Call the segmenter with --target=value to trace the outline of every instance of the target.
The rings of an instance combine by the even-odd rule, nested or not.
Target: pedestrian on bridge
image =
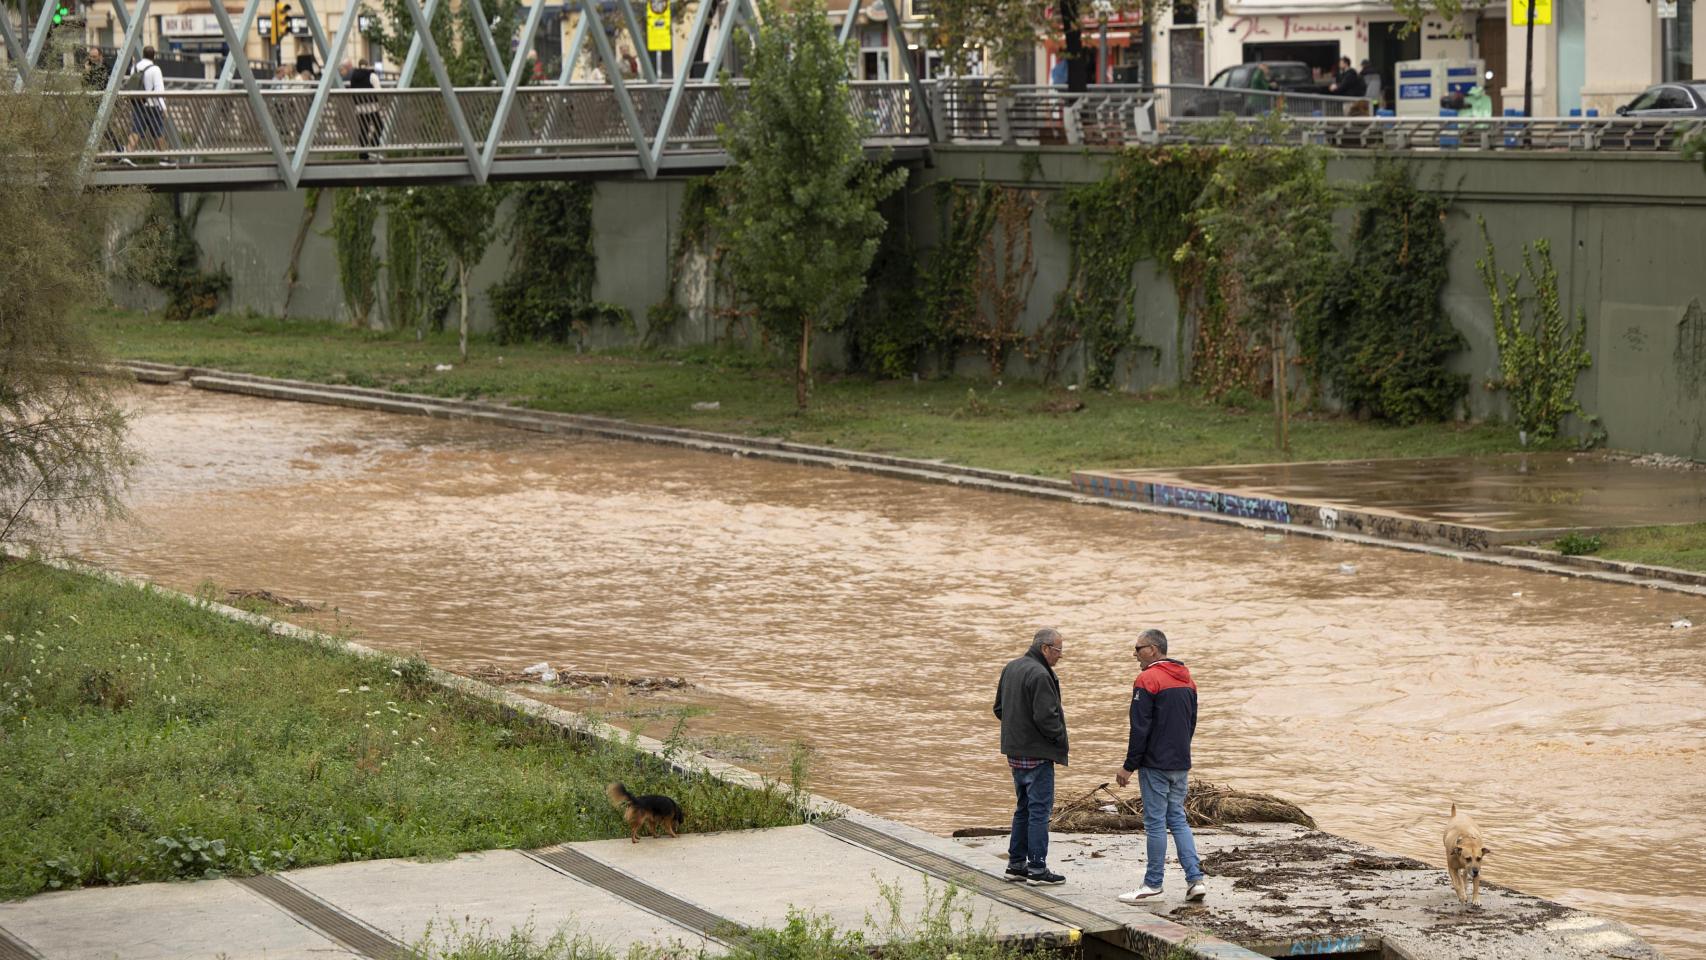
[[[153,141],[155,149],[162,152],[166,151],[165,124],[165,98],[145,96],[131,101],[132,111],[132,129],[127,148],[134,152],[145,134]],[[143,47],[143,58],[135,64],[126,83],[126,90],[142,90],[145,93],[161,93],[165,91],[162,69],[155,62],[156,50],[152,45]],[[120,158],[126,165],[135,165],[127,158]],[[171,165],[169,161],[161,160],[162,165]]]
[[[360,144],[364,147],[379,147],[383,133],[383,120],[378,97],[371,93],[357,94],[354,98]],[[347,85],[353,90],[377,90],[380,86],[369,61],[362,58],[355,67],[346,72]],[[378,159],[377,155],[364,150],[360,155],[361,160]]]
[[[1068,738],[1058,679],[1053,670],[1063,653],[1062,638],[1056,629],[1039,629],[1026,653],[1008,663],[1001,673],[993,712],[1001,722],[1000,749],[1007,759],[1016,793],[1016,807],[1012,822],[1006,879],[1036,885],[1063,884],[1064,877],[1047,869],[1048,833],[1055,791],[1054,765],[1067,766]]]
[[[1127,758],[1115,778],[1121,787],[1127,786],[1135,771],[1139,778],[1147,843],[1147,865],[1141,887],[1117,897],[1121,902],[1136,904],[1162,893],[1168,831],[1172,834],[1187,885],[1186,900],[1197,901],[1207,895],[1204,874],[1184,808],[1191,764],[1190,747],[1197,721],[1197,688],[1186,665],[1167,656],[1168,641],[1163,631],[1152,629],[1140,633],[1133,652],[1142,667],[1133,685]]]

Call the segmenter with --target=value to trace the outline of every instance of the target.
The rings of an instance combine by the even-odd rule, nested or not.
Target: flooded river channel
[[[1148,625],[1164,629],[1202,688],[1196,774],[1296,800],[1328,830],[1439,864],[1442,823],[1453,800],[1476,815],[1490,839],[1489,879],[1627,921],[1673,957],[1706,957],[1706,599],[1579,582],[1393,551],[1262,535],[1205,524],[644,445],[557,439],[493,428],[173,389],[139,388],[135,437],[150,457],[131,495],[139,528],[109,530],[79,546],[90,559],[170,585],[264,589],[337,607],[362,640],[460,670],[487,663],[686,676],[711,714],[693,720],[694,734],[781,744],[799,737],[815,748],[814,787],[833,798],[936,831],[1006,822],[1012,791],[989,708],[998,671],[1040,625],[1058,626],[1067,638],[1061,673],[1074,761],[1058,790],[1069,797],[1110,779],[1123,757],[1134,635]],[[1704,626],[1671,630],[1682,615]]]

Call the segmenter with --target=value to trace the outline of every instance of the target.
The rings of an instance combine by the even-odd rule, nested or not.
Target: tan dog
[[[1478,897],[1482,859],[1491,851],[1483,842],[1479,827],[1467,813],[1459,813],[1453,802],[1451,816],[1444,832],[1444,842],[1447,858],[1448,875],[1460,902],[1475,903]]]

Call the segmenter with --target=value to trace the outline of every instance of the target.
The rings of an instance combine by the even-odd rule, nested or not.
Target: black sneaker
[[[1026,880],[1031,885],[1059,885],[1065,883],[1065,877],[1059,874],[1051,872],[1045,869],[1043,872],[1027,874]]]
[[[1011,882],[1023,882],[1027,880],[1028,874],[1025,868],[1021,866],[1019,867],[1009,866],[1005,869],[1004,880]]]

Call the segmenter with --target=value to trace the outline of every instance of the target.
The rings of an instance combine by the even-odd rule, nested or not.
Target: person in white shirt
[[[152,139],[155,149],[162,151],[166,150],[165,127],[165,99],[161,97],[145,97],[132,100],[132,128],[127,149],[132,152],[137,149],[142,137],[146,135]],[[127,89],[139,89],[147,93],[163,93],[165,89],[162,69],[153,61],[157,54],[154,47],[146,46],[143,50],[143,57],[134,66],[131,72],[133,78],[140,77],[139,81],[133,79],[127,83]]]

